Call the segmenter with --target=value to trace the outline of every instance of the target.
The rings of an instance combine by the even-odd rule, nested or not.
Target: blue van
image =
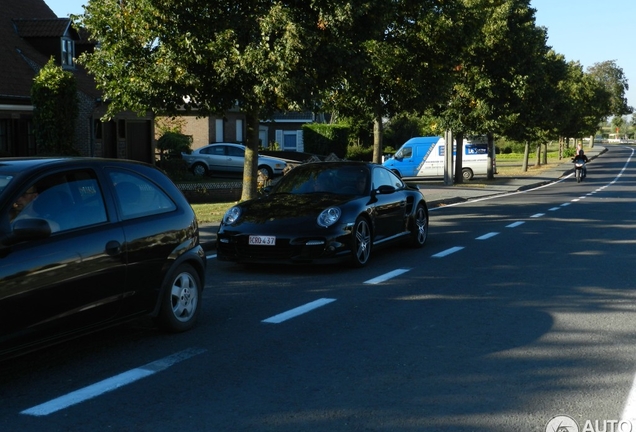
[[[444,138],[436,136],[411,138],[400,147],[394,156],[385,161],[383,165],[401,177],[430,177],[443,176],[445,160],[444,156],[446,144]],[[470,180],[476,175],[487,175],[488,160],[487,141],[476,139],[465,139],[463,144],[462,173],[464,180]],[[455,145],[453,154],[455,157]]]

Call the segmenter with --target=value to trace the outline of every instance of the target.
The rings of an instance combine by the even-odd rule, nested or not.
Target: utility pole
[[[445,132],[444,138],[445,142],[444,153],[444,184],[449,186],[454,184],[454,175],[453,152],[453,136],[452,131],[449,130]]]

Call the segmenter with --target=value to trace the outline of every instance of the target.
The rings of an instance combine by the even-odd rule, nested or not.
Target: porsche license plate
[[[266,236],[254,235],[250,235],[249,238],[249,245],[257,245],[270,246],[274,246],[275,244],[276,237],[274,236]]]

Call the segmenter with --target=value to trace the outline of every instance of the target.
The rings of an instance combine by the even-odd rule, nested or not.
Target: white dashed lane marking
[[[306,304],[282,313],[271,317],[261,321],[267,323],[278,324],[290,319],[308,312],[315,309],[323,306],[332,302],[336,301],[336,299],[322,298]]]
[[[441,252],[431,256],[434,258],[441,258],[449,255],[464,249],[464,247],[458,247],[453,247],[444,251]]]
[[[488,233],[476,238],[476,240],[486,240],[495,236],[499,234],[498,232],[490,232],[492,233]]]
[[[368,284],[378,284],[398,276],[407,272],[411,270],[409,269],[397,269],[377,277],[366,281],[363,283]]]
[[[22,411],[21,414],[36,416],[45,416],[74,405],[96,397],[108,392],[115,390],[166,369],[180,362],[205,352],[205,349],[191,348],[131,370],[124,372],[120,374],[54,399],[50,401]]]

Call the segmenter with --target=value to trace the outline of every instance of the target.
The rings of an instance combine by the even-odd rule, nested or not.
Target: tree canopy
[[[632,112],[626,103],[627,79],[614,61],[596,65],[586,74],[546,46],[546,29],[538,27],[529,0],[358,0],[343,2],[336,0],[209,0],[90,0],[76,23],[86,28],[98,45],[93,53],[83,54],[79,60],[92,73],[108,104],[107,117],[123,110],[173,115],[192,110],[202,117],[237,107],[246,115],[247,132],[243,200],[256,195],[256,159],[259,120],[277,111],[304,109],[328,111],[374,123],[374,161],[379,162],[382,152],[383,120],[404,113],[430,113],[434,107],[441,126],[461,134],[499,134],[527,141],[552,134],[585,134],[599,117]]]
[[[319,87],[337,70],[338,58],[336,39],[340,23],[348,21],[356,9],[350,5],[328,0],[312,2],[299,1],[277,2],[258,0],[229,1],[221,0],[202,2],[198,0],[89,0],[79,21],[98,44],[94,53],[83,55],[80,60],[94,76],[108,103],[108,117],[123,109],[141,113],[151,110],[159,114],[177,114],[182,110],[194,110],[201,116],[222,112],[236,106],[246,114],[248,132],[243,199],[254,197],[256,190],[256,152],[258,148],[258,119],[277,110],[287,110],[311,104]]]

